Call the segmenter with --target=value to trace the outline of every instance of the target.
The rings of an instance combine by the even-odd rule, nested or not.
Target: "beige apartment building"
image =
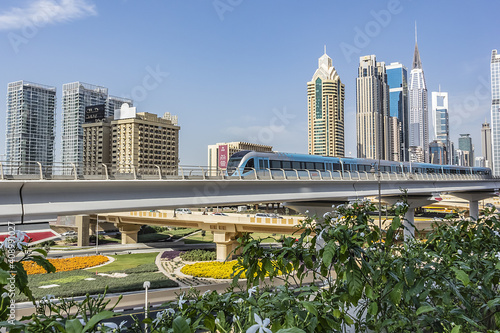
[[[311,80],[307,85],[308,113],[308,152],[313,155],[332,156],[338,156],[343,157],[345,153],[344,132],[344,95],[345,89],[336,70],[332,64],[332,60],[326,53],[326,48],[324,55],[319,58],[318,63],[318,67]]]
[[[208,145],[208,166],[210,171],[210,175],[214,176],[218,174],[219,170],[224,170],[226,169],[225,165],[219,165],[221,158],[227,162],[231,156],[233,154],[240,151],[247,150],[255,151],[260,152],[272,152],[273,147],[271,146],[251,143],[245,142],[228,142],[224,143],[218,143],[214,145]]]
[[[108,118],[96,120],[92,123],[84,124],[84,170],[89,174],[99,174],[102,170],[102,163],[112,168],[112,172],[121,173],[158,174],[160,168],[163,175],[170,175],[177,174],[178,162],[179,132],[180,128],[177,124],[177,117],[165,112],[164,117],[159,117],[155,114],[144,112],[136,113],[136,109],[124,104],[121,108],[115,112],[114,119]]]

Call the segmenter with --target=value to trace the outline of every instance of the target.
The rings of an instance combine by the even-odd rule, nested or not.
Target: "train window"
[[[325,167],[324,169],[324,164],[322,163],[317,162],[315,163],[314,164],[314,169],[322,171],[324,171]]]
[[[292,168],[297,170],[300,169],[301,169],[300,162],[294,161],[292,163]]]
[[[260,169],[264,169],[268,168],[268,164],[266,160],[259,160],[259,167]]]
[[[281,169],[281,162],[279,161],[274,160],[270,160],[270,168],[273,169]]]
[[[315,169],[314,168],[314,163],[312,162],[306,162],[305,165],[306,163],[305,168],[309,170]]]
[[[252,169],[254,168],[254,159],[252,158],[248,160],[244,168],[244,172],[248,172],[253,170]]]
[[[289,161],[282,161],[282,168],[285,169],[291,169],[291,162]]]
[[[341,170],[341,166],[340,163],[333,163],[333,170]]]

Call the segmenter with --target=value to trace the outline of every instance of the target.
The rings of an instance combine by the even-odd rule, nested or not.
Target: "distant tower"
[[[474,148],[472,143],[472,139],[469,134],[460,134],[459,140],[459,150],[463,152],[464,156],[463,160],[464,162],[463,166],[474,166]]]
[[[440,164],[451,164],[450,155],[449,125],[448,102],[448,92],[442,92],[439,88],[439,92],[431,92],[432,106],[432,118],[434,133],[434,139],[442,142],[444,146],[444,150],[446,151],[447,160]]]
[[[490,162],[490,167],[493,166],[493,176],[500,176],[500,104],[500,54],[497,53],[497,50],[493,50],[492,53],[490,68],[491,72],[491,99],[492,97],[491,105],[492,137],[492,162]]]
[[[415,32],[415,47],[413,59],[412,69],[410,73],[409,92],[409,109],[410,113],[409,134],[410,155],[410,160],[416,162],[429,162],[429,144],[428,121],[428,102],[427,89],[423,70],[418,48],[416,34]]]
[[[8,84],[7,103],[6,146],[6,156],[8,164],[7,173],[14,174],[24,174],[31,173],[35,170],[36,162],[40,162],[46,172],[52,168],[54,156],[55,122],[56,100],[56,88],[25,81],[16,81]]]
[[[334,156],[344,156],[345,145],[344,142],[344,93],[345,87],[342,83],[338,74],[332,64],[332,60],[326,53],[326,46],[325,53],[319,59],[318,64],[318,68],[314,74],[311,81],[307,83],[308,109],[308,152],[313,155]]]
[[[491,134],[491,130],[490,125],[485,118],[485,123],[482,124],[481,134],[482,152],[484,159],[485,168],[486,167],[491,168],[492,155]]]
[[[387,66],[386,65],[387,81],[389,86],[390,100],[390,117],[397,117],[401,128],[400,135],[401,148],[400,161],[409,161],[409,124],[408,101],[408,93],[407,70],[405,66],[398,62],[394,62]]]
[[[397,117],[390,117],[389,112],[389,87],[387,83],[387,76],[384,62],[377,62],[374,55],[360,57],[360,64],[358,70],[358,76],[356,80],[356,115],[357,147],[357,158],[393,160],[398,161],[400,154],[400,146],[399,125]]]

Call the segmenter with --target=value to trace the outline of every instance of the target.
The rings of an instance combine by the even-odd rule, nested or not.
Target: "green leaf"
[[[430,312],[435,310],[435,308],[429,305],[424,305],[422,306],[421,306],[417,309],[416,314],[417,316],[423,313],[425,313]]]
[[[190,327],[186,321],[183,317],[182,317],[179,316],[175,318],[173,322],[173,329],[174,333],[190,333],[192,332]]]
[[[67,320],[65,324],[65,329],[66,333],[82,333],[83,327],[79,319],[70,319],[72,320]]]
[[[495,266],[496,269],[499,270],[500,270],[500,260]]]
[[[333,316],[336,318],[340,318],[341,314],[340,310],[338,309],[334,309],[333,312]]]
[[[296,327],[292,327],[294,328],[281,329],[276,332],[277,333],[306,333],[305,331]]]
[[[403,288],[403,284],[404,283],[400,282],[393,288],[394,289],[390,292],[389,297],[393,303],[393,304],[398,305],[401,299]]]
[[[341,247],[341,251],[340,249],[341,254],[343,254],[347,251],[348,247],[347,244],[343,244]]]
[[[492,299],[489,301],[487,303],[488,308],[492,310],[494,307],[500,303],[500,298],[498,297],[493,299]]]
[[[47,253],[44,249],[38,248],[40,249],[33,249],[32,252],[37,252],[41,254],[45,257],[47,257]]]
[[[9,272],[2,269],[0,269],[0,285],[7,285],[8,283],[8,278],[11,276]]]
[[[461,329],[461,325],[457,325],[452,329],[451,333],[459,333]]]
[[[461,281],[464,285],[464,286],[468,286],[470,282],[468,274],[464,271],[455,267],[451,267],[451,269],[455,272],[456,276],[457,279]]]
[[[31,258],[35,263],[44,268],[47,272],[48,273],[54,273],[56,270],[54,266],[46,259],[40,256],[32,256]]]
[[[371,302],[369,307],[368,309],[368,313],[373,316],[377,315],[378,311],[378,306],[376,302]]]
[[[332,240],[331,242],[328,242],[324,249],[323,256],[323,262],[326,267],[329,267],[335,254],[335,245]]]
[[[374,298],[373,294],[373,290],[371,286],[368,283],[365,287],[365,294],[369,299],[373,300]]]
[[[92,316],[83,329],[82,333],[89,331],[93,329],[95,325],[101,321],[112,317],[114,316],[114,312],[112,311],[102,311]]]
[[[394,217],[392,221],[392,225],[391,227],[395,228],[393,229],[397,229],[401,226],[401,222],[400,217],[396,216],[397,217]]]
[[[302,304],[307,311],[316,316],[318,315],[318,313],[315,307],[312,303],[307,301],[303,301]]]

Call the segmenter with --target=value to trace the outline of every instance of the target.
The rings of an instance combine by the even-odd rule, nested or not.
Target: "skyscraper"
[[[464,166],[474,166],[474,148],[472,143],[472,139],[469,134],[460,134],[459,141],[459,150],[463,152],[464,156]]]
[[[417,44],[417,40],[415,40],[415,47],[413,59],[412,69],[410,73],[409,92],[409,134],[410,156],[410,161],[417,162],[429,162],[429,144],[428,121],[428,100],[426,84],[424,74]]]
[[[344,140],[344,92],[345,88],[340,79],[338,74],[332,64],[332,60],[326,53],[326,48],[325,53],[319,58],[318,67],[313,76],[311,81],[307,83],[308,105],[308,152],[313,155],[334,156],[344,156],[345,147]]]
[[[493,176],[500,176],[500,54],[498,54],[496,48],[492,53],[490,68],[491,72],[491,95],[492,99],[491,104],[492,138],[492,158]]]
[[[104,105],[105,111],[105,117],[113,116],[115,109],[119,108],[125,102],[132,105],[132,101],[127,99],[122,99],[108,96],[108,89],[104,87],[78,82],[68,83],[63,85],[62,111],[63,115],[62,134],[62,162],[67,168],[72,162],[80,169],[83,162],[83,125],[85,118],[85,108],[91,106]]]
[[[484,166],[487,167],[491,168],[492,156],[491,134],[491,130],[490,125],[485,119],[485,123],[482,124],[481,134],[482,152],[484,159]]]
[[[358,76],[356,80],[356,95],[357,157],[362,158],[393,160],[398,161],[400,154],[399,125],[396,117],[390,117],[389,112],[389,87],[387,83],[387,76],[384,62],[377,62],[375,55],[360,57],[360,64],[358,70]]]
[[[386,65],[387,81],[389,86],[390,102],[390,116],[398,119],[401,128],[400,132],[401,152],[400,157],[402,161],[409,161],[409,130],[408,123],[409,125],[408,102],[408,93],[407,72],[407,68],[399,62],[394,62],[387,66]]]
[[[434,132],[434,139],[440,141],[444,144],[444,148],[446,152],[447,160],[440,164],[451,164],[451,161],[449,160],[450,154],[449,126],[448,103],[448,92],[441,92],[439,89],[439,92],[431,92],[432,108],[432,120]],[[432,161],[429,162],[433,163]]]
[[[40,162],[43,166],[44,170],[51,170],[54,158],[55,119],[56,101],[56,88],[25,81],[16,81],[8,84],[7,105],[6,148],[6,157],[9,164],[7,172],[11,174],[22,174],[31,172],[35,162]]]

